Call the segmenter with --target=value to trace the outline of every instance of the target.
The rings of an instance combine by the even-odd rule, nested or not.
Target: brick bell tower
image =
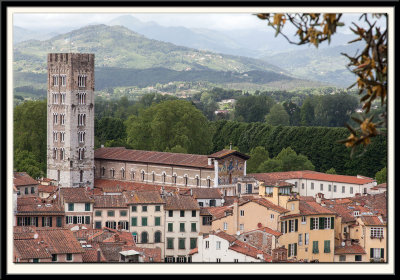
[[[94,77],[94,54],[80,53],[49,53],[47,57],[48,71],[47,114],[47,177],[58,181],[61,187],[71,187],[88,186],[93,188],[94,178],[94,86],[95,82]]]

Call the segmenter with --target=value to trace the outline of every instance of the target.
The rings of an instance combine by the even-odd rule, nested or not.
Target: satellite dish
[[[35,238],[33,239],[37,239],[38,238],[38,234],[36,232],[33,237]]]
[[[238,231],[237,230],[236,235],[240,235],[240,231]]]
[[[340,244],[344,247],[345,246],[345,242],[343,242]]]

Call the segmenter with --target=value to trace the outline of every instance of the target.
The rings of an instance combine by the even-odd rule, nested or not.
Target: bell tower
[[[80,53],[49,53],[47,57],[48,71],[47,114],[47,178],[56,179],[61,187],[71,187],[88,186],[93,188],[94,178],[94,87],[95,83],[94,76],[94,54]]]

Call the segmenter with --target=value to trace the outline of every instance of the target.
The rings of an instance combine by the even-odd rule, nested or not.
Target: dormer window
[[[360,212],[358,211],[354,211],[353,214],[354,217],[359,217],[360,216]]]

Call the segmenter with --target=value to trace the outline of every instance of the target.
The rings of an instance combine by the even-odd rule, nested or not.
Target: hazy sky
[[[164,26],[183,26],[189,28],[204,28],[221,30],[242,29],[265,29],[266,22],[259,19],[255,16],[251,14],[234,13],[186,13],[182,14],[178,13],[173,13],[166,14],[160,13],[127,13],[123,14],[109,13],[75,13],[53,14],[49,13],[45,14],[19,14],[15,13],[13,17],[13,24],[17,26],[29,29],[46,29],[50,30],[65,27],[81,27],[90,24],[107,23],[114,18],[124,15],[131,15],[145,22],[153,21]],[[345,14],[342,19],[347,25],[354,21],[358,21],[359,14]],[[340,28],[339,31],[345,33],[350,33],[347,28]]]

